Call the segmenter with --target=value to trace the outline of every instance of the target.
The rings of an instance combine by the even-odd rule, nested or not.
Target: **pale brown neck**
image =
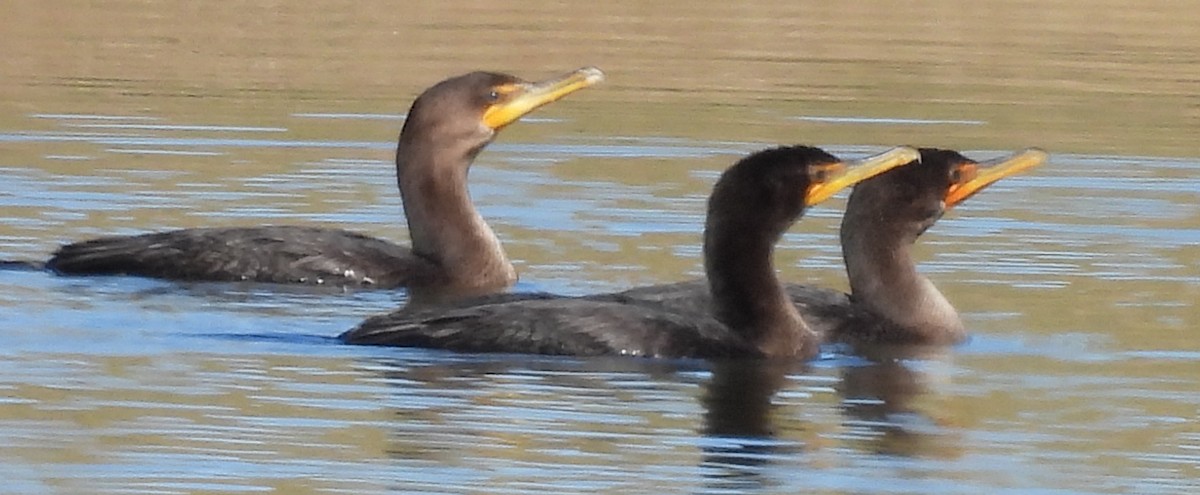
[[[915,232],[906,232],[894,225],[889,225],[879,219],[877,215],[859,214],[848,207],[841,229],[843,255],[854,300],[907,332],[911,332],[910,338],[915,342],[953,342],[961,339],[966,331],[955,309],[932,282],[918,272],[911,254],[911,248],[917,237]]]
[[[483,290],[506,288],[516,281],[517,276],[514,268],[506,256],[500,241],[473,205],[467,186],[467,173],[470,162],[478,150],[445,148],[436,149],[427,145],[411,145],[402,138],[397,155],[397,177],[414,253],[438,265],[443,276],[427,282],[433,286],[428,290],[470,292],[474,289]],[[410,286],[410,295],[419,299],[423,286]]]
[[[785,293],[773,266],[773,249],[783,230],[777,226],[763,225],[753,219],[727,218],[710,212],[705,231],[705,267],[714,306],[714,313],[720,321],[738,333],[768,357],[810,356],[816,352],[815,335],[805,324]]]

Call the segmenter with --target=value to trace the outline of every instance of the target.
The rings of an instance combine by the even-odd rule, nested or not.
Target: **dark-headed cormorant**
[[[546,81],[531,83],[506,74],[475,72],[442,81],[423,92],[413,103],[399,137],[396,158],[397,178],[412,243],[411,248],[345,230],[294,226],[278,226],[186,229],[145,235],[106,237],[62,246],[46,265],[59,274],[125,274],[181,280],[239,281],[381,287],[408,287],[410,301],[429,302],[501,291],[515,283],[517,275],[494,233],[473,206],[467,188],[468,170],[474,158],[502,128],[539,107],[603,80],[603,72],[591,66]]]
[[[946,344],[965,339],[964,325],[953,307],[931,282],[917,271],[910,250],[916,239],[937,221],[943,213],[998,180],[1039,165],[1047,159],[1044,151],[1032,149],[983,164],[971,160],[954,151],[926,148],[921,150],[921,160],[889,171],[858,184],[850,195],[840,230],[843,254],[852,294],[799,284],[786,284],[786,291],[804,320],[827,341],[910,344]],[[714,306],[706,284],[702,279],[640,288],[588,297],[629,302],[651,302],[680,313],[696,313]]]
[[[810,357],[816,353],[818,341],[789,300],[774,271],[772,256],[774,245],[786,230],[801,217],[806,207],[822,201],[841,189],[896,166],[918,159],[918,151],[903,146],[851,167],[818,148],[798,146],[771,149],[751,154],[727,170],[715,185],[709,201],[704,238],[705,267],[713,304],[698,311],[673,311],[652,303],[634,303],[549,296],[520,300],[521,295],[501,294],[439,306],[409,307],[370,318],[340,337],[345,343],[439,348],[468,352],[502,352],[571,355],[625,355],[667,357]]]

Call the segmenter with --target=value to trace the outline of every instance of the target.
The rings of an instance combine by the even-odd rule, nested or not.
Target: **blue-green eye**
[[[949,175],[949,179],[951,183],[958,183],[961,181],[963,173],[959,167],[953,167],[950,171]]]
[[[968,182],[974,179],[977,175],[978,167],[972,163],[965,163],[954,166],[949,173],[949,178],[952,184],[960,184]]]

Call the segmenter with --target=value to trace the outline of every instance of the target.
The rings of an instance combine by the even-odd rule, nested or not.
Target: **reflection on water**
[[[901,143],[959,148],[978,160],[1035,144],[1053,151],[1050,163],[1031,174],[1004,180],[947,215],[920,242],[921,267],[961,311],[974,337],[954,349],[834,349],[811,365],[549,359],[339,346],[330,338],[370,314],[400,305],[403,294],[280,289],[240,284],[181,284],[118,277],[56,278],[31,270],[0,270],[0,493],[169,493],[277,491],[283,493],[732,493],[1192,493],[1200,488],[1195,301],[1200,300],[1200,156],[1197,151],[1200,16],[1190,3],[976,1],[969,13],[957,2],[835,4],[811,1],[510,4],[335,2],[227,7],[132,0],[62,8],[15,2],[0,19],[0,176],[0,258],[40,259],[62,242],[102,234],[265,222],[341,226],[400,241],[406,238],[391,163],[396,133],[411,96],[442,77],[484,67],[535,78],[592,63],[607,70],[608,82],[512,125],[472,168],[472,193],[522,272],[521,289],[583,293],[696,276],[705,197],[718,172],[742,154],[770,143],[810,142],[851,158]],[[787,279],[844,288],[836,232],[841,204],[817,207],[788,235],[776,255]]]

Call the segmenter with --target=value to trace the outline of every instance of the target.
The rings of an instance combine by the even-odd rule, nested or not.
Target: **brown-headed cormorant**
[[[495,138],[499,130],[537,108],[603,80],[603,73],[592,66],[541,82],[527,82],[509,75],[478,71],[445,80],[422,92],[412,105],[399,137],[396,158],[397,178],[412,243],[411,248],[346,230],[296,226],[274,226],[185,229],[144,235],[105,237],[62,246],[45,266],[62,275],[124,274],[180,280],[237,281],[388,288],[408,287],[410,301],[431,302],[500,291],[514,284],[518,277],[496,236],[472,204],[467,187],[468,169],[479,152]]]

